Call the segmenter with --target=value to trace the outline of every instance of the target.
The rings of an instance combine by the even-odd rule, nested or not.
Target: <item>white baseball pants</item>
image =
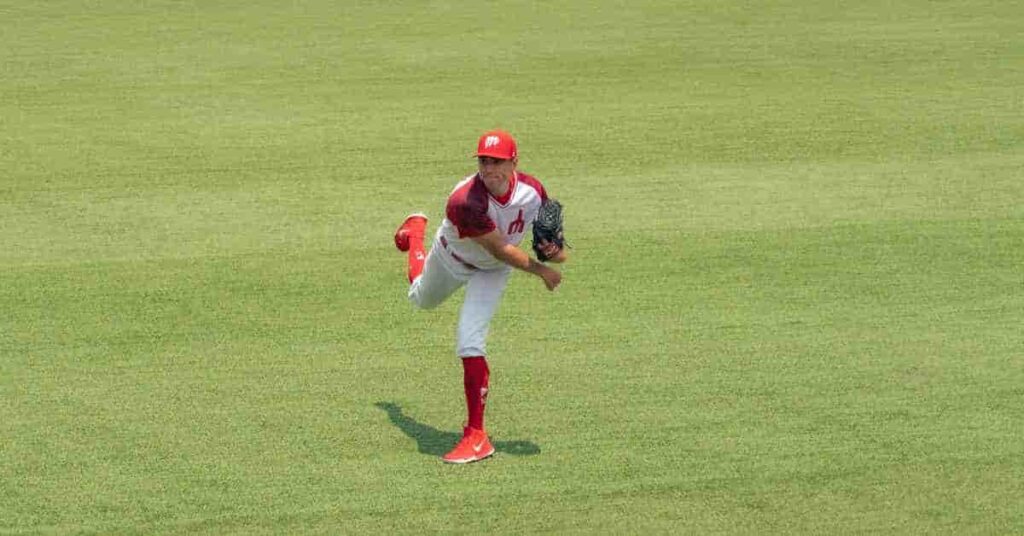
[[[423,272],[414,280],[409,289],[408,297],[415,306],[422,309],[433,309],[443,302],[460,287],[466,286],[465,297],[460,311],[457,333],[456,353],[458,357],[486,356],[486,341],[490,322],[499,304],[512,269],[507,266],[492,270],[484,270],[469,268],[453,258],[450,254],[436,239],[426,259]]]

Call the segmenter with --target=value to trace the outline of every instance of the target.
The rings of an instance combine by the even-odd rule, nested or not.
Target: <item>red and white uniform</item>
[[[474,175],[462,180],[450,194],[446,209],[446,216],[437,233],[438,238],[443,240],[442,245],[455,259],[483,270],[502,268],[507,266],[471,239],[497,229],[507,243],[517,245],[522,241],[529,227],[535,219],[542,203],[548,198],[542,184],[535,177],[514,171],[507,194],[499,199],[490,194],[482,182]]]
[[[422,273],[412,284],[409,291],[409,299],[420,308],[435,308],[461,286],[466,285],[466,296],[460,315],[458,330],[457,355],[461,357],[486,355],[485,343],[490,321],[499,303],[512,268],[493,256],[471,238],[496,230],[508,244],[518,245],[530,229],[547,194],[541,183],[530,175],[516,171],[511,178],[509,190],[500,198],[492,196],[476,173],[459,182],[449,196],[446,207],[446,216],[437,232]]]

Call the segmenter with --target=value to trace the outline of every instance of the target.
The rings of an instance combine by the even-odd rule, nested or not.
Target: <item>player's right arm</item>
[[[472,240],[480,245],[494,257],[511,266],[535,275],[541,278],[549,290],[553,290],[561,283],[561,273],[535,260],[522,250],[516,246],[506,243],[498,231],[494,230],[481,235],[472,237]]]

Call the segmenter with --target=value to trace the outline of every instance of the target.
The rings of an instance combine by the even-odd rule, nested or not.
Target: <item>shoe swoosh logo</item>
[[[478,453],[482,450],[483,446],[484,443],[482,442],[479,443],[473,446],[473,448],[474,452]]]

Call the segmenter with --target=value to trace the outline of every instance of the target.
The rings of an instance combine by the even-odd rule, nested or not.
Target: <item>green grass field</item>
[[[1024,534],[1024,91],[1024,7],[1014,2],[608,1],[184,2],[0,2],[0,534],[575,533]],[[410,210],[426,210],[438,223],[446,194],[475,165],[470,156],[480,131],[506,127],[520,139],[521,169],[536,175],[565,205],[573,248],[562,288],[549,294],[537,278],[515,274],[490,333],[492,385],[487,424],[499,453],[487,462],[452,468],[437,459],[454,443],[464,418],[460,368],[452,350],[458,298],[431,312],[413,311],[406,299],[405,262],[390,243],[393,229]]]

